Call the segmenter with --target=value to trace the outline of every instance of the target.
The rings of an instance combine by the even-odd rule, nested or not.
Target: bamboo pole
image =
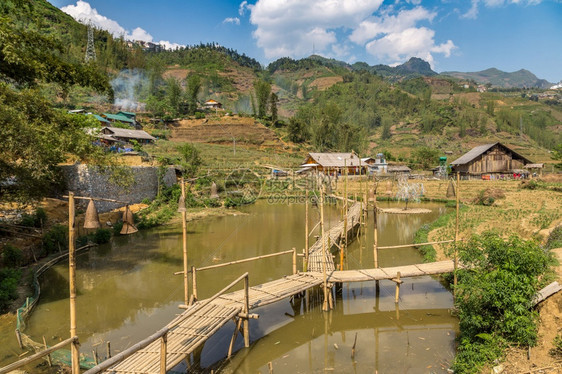
[[[52,367],[52,362],[50,354],[47,354],[47,359],[49,367]],[[47,350],[48,348],[46,341],[45,336],[43,336],[44,349]]]
[[[43,351],[34,354],[28,357],[21,360],[15,362],[4,367],[0,368],[0,374],[4,374],[9,373],[36,360],[41,358],[45,356],[74,342],[78,342],[78,337],[74,336],[67,339]]]
[[[305,244],[305,259],[303,268],[305,272],[308,271],[309,248],[309,216],[308,195],[308,185],[305,190]]]
[[[191,267],[192,277],[192,294],[194,298],[194,302],[195,301],[198,299],[197,282],[197,278],[196,274],[197,270],[194,266]]]
[[[295,247],[293,247],[292,265],[293,274],[297,274],[297,252]]]
[[[188,305],[189,300],[188,289],[188,278],[187,247],[187,211],[182,211],[182,228],[183,250],[183,268],[184,272],[183,276],[184,280],[184,305]],[[183,176],[181,179],[181,192],[184,202],[186,197],[185,190],[185,182]]]
[[[250,311],[249,302],[249,278],[247,274],[244,278],[244,311],[248,316],[249,314],[249,309]],[[243,320],[244,336],[244,344],[247,349],[250,345],[250,337],[249,322],[249,318],[245,317]]]
[[[266,255],[262,255],[245,259],[232,261],[231,262],[213,265],[198,268],[195,270],[200,271],[206,270],[223,267],[231,265],[243,263],[257,260],[276,256],[292,253],[294,251],[290,250],[286,250],[288,251],[284,251]],[[178,273],[173,273],[176,274],[180,274],[183,272],[176,272]]]
[[[74,193],[69,191],[69,293],[70,315],[70,336],[72,337],[76,336],[76,270],[75,247],[74,239],[75,233],[75,208]],[[71,360],[72,374],[80,374],[79,359],[79,349],[74,339],[71,344]]]
[[[398,304],[399,300],[400,284],[403,282],[400,280],[401,274],[400,272],[397,272],[396,280],[394,280],[396,284],[395,295],[395,304]]]
[[[320,203],[321,225],[321,229],[322,251],[322,260],[323,282],[324,295],[323,306],[323,311],[329,311],[328,302],[327,278],[326,265],[327,267],[326,260],[326,255],[327,257],[326,251],[324,223],[324,214],[323,203],[324,197],[323,192],[324,186],[321,186],[320,193]]]
[[[346,159],[344,159],[345,175],[344,187],[345,193],[344,207],[345,211],[344,216],[344,242],[342,248],[340,251],[340,270],[343,270],[344,256],[344,251],[347,251],[348,241],[347,232],[348,210],[348,171]]]
[[[373,254],[374,252],[374,267],[378,269],[378,240],[377,215],[377,191],[376,180],[374,184],[373,195],[373,199],[374,199],[373,203],[374,233]]]
[[[402,245],[390,246],[379,246],[378,249],[389,249],[404,248],[417,246],[430,245],[448,243],[455,242],[454,238],[453,240],[449,240],[437,241],[421,243],[415,243]],[[461,240],[459,239],[459,241],[463,241]]]
[[[166,366],[167,346],[167,332],[161,337],[160,356],[160,374],[166,374]]]
[[[459,194],[460,190],[459,186],[460,180],[460,174],[461,173],[457,172],[457,184],[455,193],[456,197],[456,213],[455,236],[455,240],[454,263],[454,281],[453,296],[455,296],[457,283],[458,256],[458,248],[459,222]]]

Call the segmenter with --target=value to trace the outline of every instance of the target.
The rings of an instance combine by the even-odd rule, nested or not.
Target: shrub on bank
[[[3,249],[1,259],[2,257],[2,264],[6,267],[18,267],[22,265],[23,259],[23,253],[20,249],[9,244],[6,244]]]
[[[550,272],[549,268],[553,261],[551,254],[543,249],[534,241],[525,241],[515,236],[505,240],[495,233],[488,232],[475,237],[460,246],[459,253],[461,261],[467,268],[459,270],[455,304],[459,312],[460,330],[459,345],[453,368],[456,373],[478,373],[484,365],[500,358],[503,348],[509,344],[528,346],[536,345],[538,313],[531,309],[533,296],[549,278],[543,276]]]
[[[43,239],[43,247],[47,255],[58,251],[62,251],[68,249],[68,229],[66,226],[58,224],[60,225],[54,225],[49,231],[44,234]]]
[[[17,269],[11,269],[8,268],[4,269],[0,269],[0,312],[4,312],[11,301],[18,297],[17,290],[18,283],[21,277],[21,271]]]

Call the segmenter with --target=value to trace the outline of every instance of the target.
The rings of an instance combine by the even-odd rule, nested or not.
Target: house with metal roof
[[[453,172],[458,172],[462,175],[473,176],[479,176],[485,174],[519,173],[524,171],[524,166],[533,162],[501,143],[497,142],[496,143],[486,144],[475,147],[457,159],[451,162]]]
[[[106,113],[102,113],[101,116],[110,122],[114,123],[119,122],[130,126],[138,130],[142,130],[142,125],[136,121],[136,114],[129,112],[120,112],[116,114]]]
[[[100,134],[105,135],[103,139],[109,139],[108,137],[121,141],[129,142],[132,140],[138,141],[139,143],[146,144],[154,141],[157,139],[146,132],[142,130],[138,130],[128,129],[113,127],[103,127]]]
[[[348,171],[348,175],[360,174],[361,159],[353,152],[349,153],[309,153],[301,167],[311,167],[318,171],[330,174],[334,172],[342,175],[347,167]]]

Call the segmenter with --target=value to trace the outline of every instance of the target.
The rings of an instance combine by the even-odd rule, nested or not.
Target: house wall
[[[522,169],[524,164],[523,160],[517,159],[513,159],[512,153],[502,147],[496,146],[492,148],[492,149],[476,158],[468,164],[455,166],[455,171],[459,171],[463,173],[477,174],[494,173],[506,173],[513,169]]]
[[[98,170],[96,167],[83,164],[77,164],[75,165],[67,165],[61,166],[65,179],[66,187],[65,191],[73,191],[77,196],[94,197],[99,197],[129,202],[132,204],[138,203],[147,198],[151,200],[157,195],[158,189],[158,167],[130,167],[131,172],[133,173],[134,181],[132,185],[129,189],[125,189],[117,185],[110,181],[110,174],[106,174]],[[99,212],[106,212],[120,207],[124,205],[108,202],[96,202],[96,207]],[[176,177],[174,168],[168,168],[164,176],[164,184],[168,187],[176,183]],[[77,201],[77,203],[85,203],[82,201]]]

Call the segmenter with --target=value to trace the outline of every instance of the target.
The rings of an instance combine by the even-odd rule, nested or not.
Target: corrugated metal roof
[[[129,123],[134,123],[134,120],[124,115],[107,113],[103,113],[103,117],[104,116],[108,119],[116,121],[124,122]]]
[[[360,166],[360,159],[356,154],[352,153],[309,153],[309,156],[317,163],[323,167],[340,167],[349,166],[347,167],[356,166]]]
[[[145,131],[141,130],[126,129],[113,127],[103,127],[102,131],[107,129],[111,132],[113,136],[121,138],[135,139],[154,140],[156,139]]]
[[[486,144],[475,147],[465,154],[459,158],[450,163],[453,165],[463,165],[473,160],[477,157],[488,151],[488,150],[497,145],[498,145],[510,151],[514,155],[521,159],[522,159],[528,163],[532,162],[531,161],[499,142],[490,144]]]
[[[463,155],[459,158],[451,162],[451,165],[461,165],[466,164],[490,149],[498,143],[493,143],[491,144],[486,144],[478,146],[475,147],[468,152]]]

